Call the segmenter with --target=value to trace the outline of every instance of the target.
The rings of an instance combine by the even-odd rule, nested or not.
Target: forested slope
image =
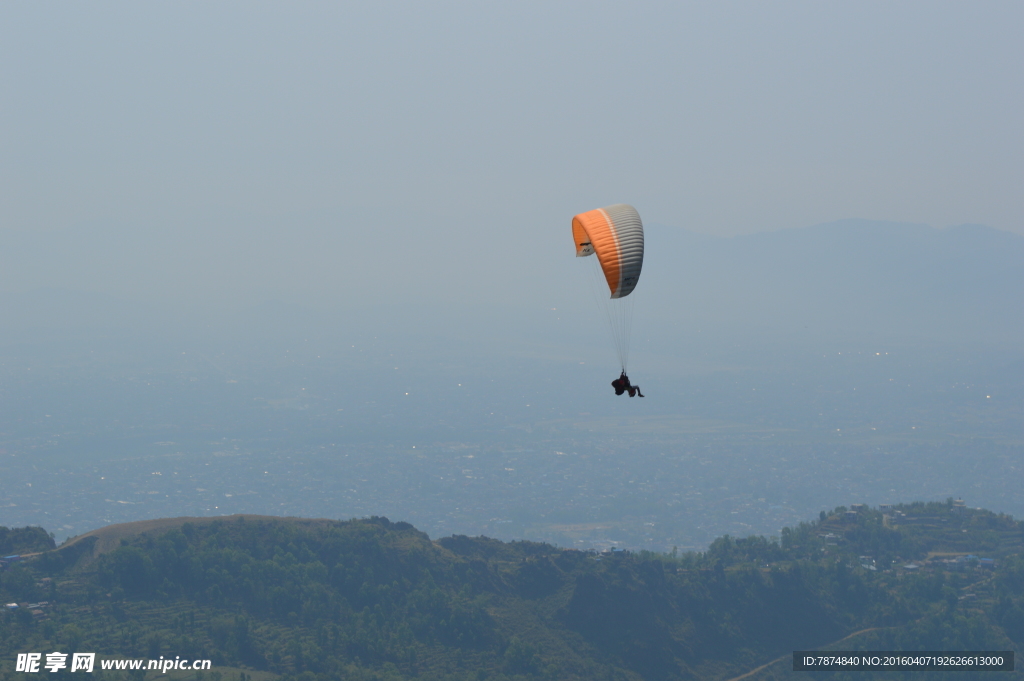
[[[780,540],[719,538],[705,553],[677,555],[581,552],[539,544],[457,536],[433,541],[410,525],[377,518],[341,522],[258,517],[202,518],[134,533],[120,525],[121,540],[97,552],[98,537],[86,537],[9,566],[0,577],[3,601],[43,605],[32,616],[24,606],[0,616],[0,660],[27,650],[89,651],[104,656],[210,658],[217,665],[304,679],[728,679],[793,651],[826,646],[855,631],[871,630],[842,643],[843,648],[1010,649],[1024,640],[1024,565],[1017,555],[1024,533],[1013,519],[979,511],[954,513],[951,504],[918,504],[901,507],[888,517],[871,510],[823,512],[821,520],[785,530]],[[779,663],[750,678],[784,678],[788,664]]]

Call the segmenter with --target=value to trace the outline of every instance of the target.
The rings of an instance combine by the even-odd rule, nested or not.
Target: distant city
[[[0,525],[41,525],[61,540],[108,524],[168,516],[203,516],[245,513],[342,519],[378,515],[412,523],[433,538],[461,534],[544,541],[567,547],[698,551],[719,535],[771,535],[840,504],[878,504],[964,496],[973,505],[1021,515],[1024,505],[1015,481],[1021,458],[1016,408],[940,373],[917,393],[894,387],[890,377],[914,373],[912,359],[848,351],[849,363],[814,369],[817,387],[807,391],[802,373],[720,372],[684,381],[691,395],[670,392],[674,379],[649,376],[646,402],[616,398],[602,380],[583,387],[566,366],[524,360],[525,374],[493,369],[494,380],[508,382],[511,398],[498,391],[481,396],[482,369],[474,363],[421,373],[397,385],[369,378],[381,369],[370,366],[340,379],[336,368],[308,368],[298,359],[285,383],[266,372],[261,380],[232,378],[231,357],[186,358],[179,367],[128,374],[104,364],[73,379],[68,368],[32,367],[48,378],[26,378],[29,369],[6,364],[6,421],[0,441]],[[567,413],[572,390],[592,392],[576,401],[587,411]],[[365,387],[360,392],[340,389],[347,379]],[[103,415],[93,402],[116,406]],[[663,413],[667,401],[681,413]]]

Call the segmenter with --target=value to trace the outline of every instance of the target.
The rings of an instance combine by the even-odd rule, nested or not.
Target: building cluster
[[[969,554],[950,554],[931,556],[927,561],[906,563],[896,565],[899,572],[908,573],[918,572],[924,569],[954,572],[965,572],[977,570],[996,570],[996,559]],[[883,515],[884,522],[891,527],[897,524],[914,524],[927,525],[937,523],[947,523],[949,519],[933,516],[910,516],[896,508],[893,504],[879,504],[877,508]],[[859,515],[869,508],[865,505],[857,503],[852,505],[839,516],[839,520],[844,524],[856,523]],[[827,552],[830,547],[836,547],[843,542],[842,532],[823,532],[817,535],[824,543],[823,551]],[[880,568],[873,556],[859,556],[857,565],[866,570],[876,571]],[[963,499],[959,498],[953,501],[949,512],[956,516],[964,516],[968,510]]]
[[[996,566],[995,559],[979,557],[975,555],[970,554],[957,556],[953,558],[942,558],[936,557],[931,560],[930,564],[935,567],[946,571],[957,572],[963,572],[974,569],[995,569]]]
[[[20,610],[29,612],[34,620],[46,619],[47,615],[46,611],[50,606],[49,601],[41,601],[36,603],[8,603],[4,605],[4,610],[10,613],[15,613]],[[9,555],[0,559],[0,573],[15,563],[21,562],[23,556],[19,555]],[[36,583],[36,586],[41,587],[47,586],[53,581],[49,578],[45,578],[41,581]]]
[[[42,620],[47,618],[47,611],[50,607],[49,601],[42,601],[34,603],[7,603],[4,607],[7,612],[11,613],[15,613],[20,610],[29,612],[33,620]]]

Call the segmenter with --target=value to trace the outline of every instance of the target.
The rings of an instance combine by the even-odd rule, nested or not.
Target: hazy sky
[[[0,4],[0,292],[51,286],[146,299],[257,300],[264,296],[336,304],[367,296],[381,301],[411,296],[510,302],[542,272],[572,265],[569,220],[574,213],[615,202],[633,203],[646,221],[722,236],[801,226],[852,217],[948,225],[972,222],[1024,234],[1022,96],[1024,6],[1020,3],[528,3],[21,3]]]

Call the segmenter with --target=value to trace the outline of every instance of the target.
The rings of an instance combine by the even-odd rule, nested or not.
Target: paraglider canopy
[[[643,264],[644,250],[644,234],[640,216],[631,205],[616,204],[576,215],[571,222],[577,257],[595,256],[597,263],[595,274],[598,282],[594,288],[599,305],[604,310],[611,330],[613,341],[624,373],[627,365],[633,312],[633,298],[629,297],[637,285]],[[604,290],[610,291],[610,297],[605,297]]]
[[[644,248],[643,226],[639,214],[632,206],[625,204],[617,204],[575,215],[571,224],[578,257],[595,255],[599,261],[613,299],[628,296],[637,284],[643,264]]]

